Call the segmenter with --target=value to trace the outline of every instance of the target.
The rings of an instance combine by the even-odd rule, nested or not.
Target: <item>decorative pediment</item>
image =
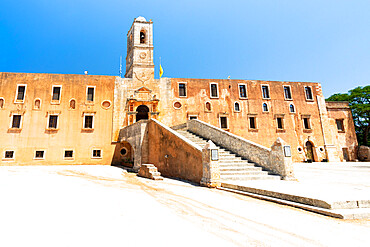
[[[153,91],[148,88],[144,86],[143,86],[139,88],[134,91],[136,95],[136,93],[150,93]]]

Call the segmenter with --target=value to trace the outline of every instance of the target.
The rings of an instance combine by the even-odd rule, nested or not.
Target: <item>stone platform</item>
[[[332,163],[294,164],[295,172],[298,181],[225,181],[221,184],[223,189],[264,199],[305,209],[311,211],[326,215],[344,219],[370,219],[370,163],[358,162],[348,163]]]

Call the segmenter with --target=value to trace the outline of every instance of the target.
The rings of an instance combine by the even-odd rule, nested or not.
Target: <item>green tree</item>
[[[368,137],[370,130],[370,86],[366,86],[362,87],[357,87],[351,90],[347,93],[343,94],[338,93],[331,96],[326,101],[348,101],[351,108],[355,126],[358,141],[360,145],[370,146],[370,141]]]

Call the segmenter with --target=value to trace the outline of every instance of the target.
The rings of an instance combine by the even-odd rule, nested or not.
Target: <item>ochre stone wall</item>
[[[334,143],[336,146],[338,151],[338,155],[342,161],[345,160],[345,153],[348,152],[347,160],[353,160],[357,159],[357,138],[355,133],[355,129],[353,120],[352,113],[349,107],[348,102],[326,102],[326,104],[331,125],[333,126],[332,130],[335,141]],[[338,130],[336,120],[343,121],[343,130]]]
[[[111,165],[114,147],[111,143],[114,83],[115,77],[109,76],[79,75],[47,74],[21,73],[0,73],[0,97],[5,99],[4,107],[0,111],[0,134],[1,138],[0,147],[1,156],[0,165],[38,165],[81,164],[96,164]],[[17,84],[27,84],[24,103],[15,103]],[[57,130],[48,130],[46,125],[50,114],[58,114],[59,121]],[[83,130],[83,114],[93,114],[94,128],[90,130]],[[12,114],[22,114],[21,130],[10,129]],[[60,102],[52,102],[52,85],[62,86]],[[87,92],[87,86],[95,87],[94,102],[87,102],[86,98]],[[63,158],[65,149],[74,150],[74,158],[68,160]],[[14,150],[15,159],[9,160],[4,159],[5,150]],[[45,159],[35,159],[35,150],[44,150]],[[100,149],[102,158],[92,158],[92,149]],[[39,110],[34,107],[36,98],[40,100],[41,104]],[[75,109],[70,108],[70,99],[76,100]],[[102,105],[103,101],[107,101],[106,105]]]
[[[203,173],[202,156],[202,152],[184,141],[167,129],[154,122],[149,122],[147,128],[147,136],[148,144],[148,160],[143,160],[143,163],[147,163],[154,164],[158,169],[158,170],[163,176],[180,178],[199,183],[202,178]]]

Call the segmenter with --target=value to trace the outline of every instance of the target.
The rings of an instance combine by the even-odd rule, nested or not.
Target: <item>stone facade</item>
[[[0,130],[2,137],[0,148],[2,165],[63,164],[120,164],[138,168],[143,161],[153,163],[160,169],[165,168],[163,157],[150,162],[147,157],[139,156],[130,142],[119,138],[120,130],[144,119],[153,119],[171,127],[195,118],[265,147],[271,147],[278,137],[290,147],[293,162],[312,161],[335,161],[356,159],[357,142],[351,112],[346,103],[337,103],[325,102],[320,83],[250,80],[170,78],[154,79],[153,44],[153,22],[140,17],[135,19],[127,35],[127,50],[125,78],[110,76],[34,74],[22,73],[0,73]],[[158,136],[153,136],[149,143],[144,143],[149,150],[146,155],[156,155],[156,151],[149,145],[156,145]],[[171,147],[173,154],[183,151],[180,147]],[[202,177],[198,169],[195,178]]]

